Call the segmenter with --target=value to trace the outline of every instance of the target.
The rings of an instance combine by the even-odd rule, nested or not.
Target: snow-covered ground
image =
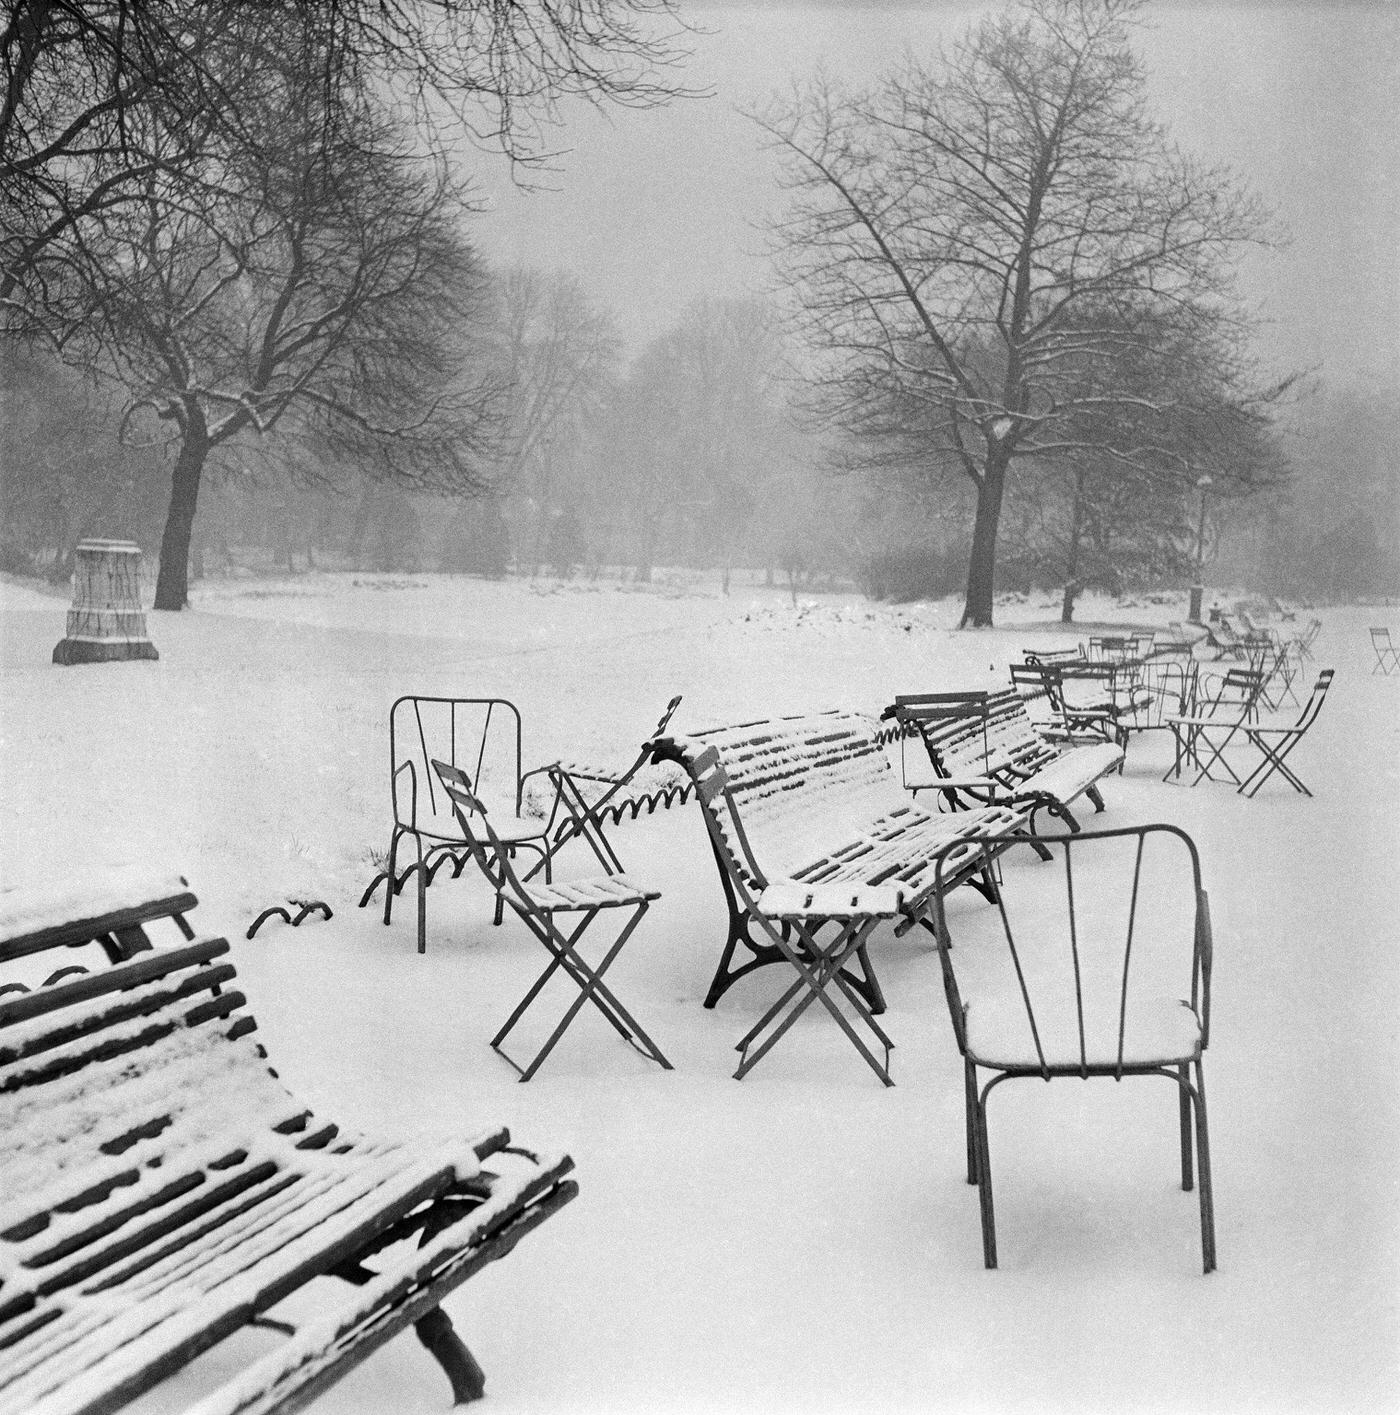
[[[489,1409],[504,1411],[1375,1411],[1400,1409],[1400,1126],[1397,1122],[1400,942],[1400,676],[1374,677],[1365,628],[1386,611],[1326,610],[1315,664],[1339,669],[1318,727],[1292,758],[1315,798],[1272,784],[1250,802],[1217,785],[1164,785],[1170,739],[1135,737],[1124,776],[1107,781],[1105,825],[1161,820],[1184,826],[1200,844],[1216,929],[1215,1010],[1208,1063],[1220,1271],[1202,1277],[1195,1201],[1177,1188],[1175,1096],[1151,1083],[1003,1087],[991,1114],[1002,1268],[983,1270],[975,1194],[963,1181],[962,1087],[935,956],[922,935],[876,940],[898,1085],[886,1091],[818,1008],[742,1082],[732,1080],[733,1044],[775,993],[773,969],[744,980],[711,1012],[700,1006],[722,939],[722,900],[698,811],[690,805],[622,826],[613,837],[630,870],[664,891],[609,978],[677,1067],[662,1074],[586,1011],[529,1086],[487,1048],[487,1038],[545,960],[517,921],[493,929],[483,881],[442,875],[428,896],[429,952],[415,954],[413,901],[355,907],[388,841],[387,710],[398,694],[505,695],[522,708],[526,758],[626,763],[673,693],[681,729],[832,705],[878,711],[894,693],[999,683],[1021,647],[1071,642],[1094,622],[1164,624],[1183,605],[1086,603],[1068,635],[1048,598],[1003,606],[997,631],[957,634],[953,604],[891,608],[833,596],[792,606],[784,593],[748,586],[723,599],[710,584],[493,583],[439,576],[306,575],[283,581],[202,583],[192,612],[147,615],[159,662],[53,668],[66,601],[15,583],[0,585],[0,877],[8,884],[133,858],[185,873],[200,898],[200,928],[227,934],[270,1055],[288,1084],[330,1117],[372,1130],[468,1132],[504,1120],[520,1142],[574,1155],[582,1196],[446,1304],[488,1373]],[[425,1351],[401,1337],[321,1399],[324,1412],[443,1410],[447,1386]],[[242,936],[260,909],[294,895],[326,899],[336,918]],[[226,1350],[146,1399],[143,1410],[175,1409],[240,1355]]]

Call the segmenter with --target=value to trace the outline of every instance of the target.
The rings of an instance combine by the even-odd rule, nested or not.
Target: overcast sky
[[[1244,288],[1269,318],[1260,351],[1279,368],[1319,367],[1334,386],[1356,381],[1400,389],[1400,6],[1303,0],[1287,3],[1164,0],[1149,11],[1152,27],[1141,35],[1154,108],[1186,149],[1233,166],[1279,215],[1293,237],[1287,250],[1251,258],[1243,271]],[[567,152],[549,190],[521,194],[498,169],[478,162],[479,184],[493,204],[472,232],[490,259],[575,271],[593,297],[610,308],[633,349],[668,328],[693,299],[761,289],[769,271],[757,222],[778,202],[773,163],[738,107],[754,105],[823,64],[835,77],[857,83],[874,78],[908,49],[925,55],[967,26],[979,7],[950,0],[926,0],[923,4],[684,0],[683,14],[709,32],[696,35],[683,80],[715,94],[644,111],[574,112],[558,139]]]

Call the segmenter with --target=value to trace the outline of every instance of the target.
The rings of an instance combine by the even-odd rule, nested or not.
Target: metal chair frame
[[[1207,1274],[1216,1268],[1213,1194],[1202,1056],[1209,1042],[1213,945],[1208,903],[1195,844],[1186,833],[1171,825],[1156,824],[1059,837],[1048,843],[1063,854],[1068,918],[1069,959],[1078,1019],[1078,1060],[1068,1063],[1049,1061],[1034,1005],[1039,983],[1028,976],[1007,911],[1004,882],[998,882],[995,902],[1038,1061],[1032,1064],[1005,1064],[976,1055],[967,1038],[968,1001],[960,990],[942,889],[935,891],[935,934],[954,1035],[964,1060],[967,1182],[978,1186],[985,1267],[997,1267],[997,1249],[987,1122],[987,1098],[996,1087],[1011,1079],[1105,1078],[1121,1081],[1125,1076],[1154,1075],[1173,1081],[1178,1088],[1181,1188],[1189,1193],[1198,1180],[1203,1269]],[[1140,913],[1161,916],[1167,900],[1139,898],[1143,859],[1148,839],[1160,835],[1180,839],[1188,853],[1194,898],[1189,1005],[1199,1024],[1199,1041],[1190,1054],[1126,1061],[1128,1004],[1135,929]],[[1073,853],[1080,849],[1095,850],[1101,841],[1137,839],[1122,959],[1116,1048],[1104,1055],[1091,1044],[1084,1020],[1084,970],[1076,904]],[[995,1073],[981,1085],[978,1068]]]
[[[1286,765],[1285,759],[1298,744],[1316,719],[1332,682],[1335,670],[1325,669],[1320,672],[1309,697],[1295,723],[1289,726],[1259,725],[1245,725],[1244,730],[1248,742],[1262,753],[1262,760],[1239,785],[1239,793],[1251,799],[1273,774],[1279,773],[1299,792],[1308,797],[1312,794],[1296,773]]]
[[[1370,627],[1369,632],[1372,646],[1377,660],[1372,669],[1372,677],[1378,673],[1388,677],[1392,671],[1400,671],[1400,647],[1392,642],[1389,627]]]
[[[1264,669],[1233,667],[1216,679],[1212,689],[1209,679],[1201,685],[1197,701],[1190,713],[1165,719],[1174,737],[1174,761],[1161,780],[1178,779],[1190,763],[1200,769],[1190,785],[1199,784],[1203,779],[1220,780],[1211,773],[1217,762],[1237,787],[1242,782],[1224,755],[1226,749],[1243,728],[1257,718],[1258,706],[1268,675]],[[1215,732],[1224,733],[1217,738]]]
[[[459,718],[480,717],[470,779],[479,780],[490,746],[504,734],[507,755],[512,761],[513,814],[519,818],[527,781],[547,768],[522,773],[522,718],[516,705],[502,698],[456,698],[410,695],[397,698],[390,710],[391,799],[394,819],[386,867],[386,887],[383,923],[390,924],[393,900],[411,874],[416,876],[417,912],[417,952],[426,952],[426,890],[438,867],[451,861],[454,879],[464,866],[470,842],[441,828],[427,828],[419,811],[423,793],[427,799],[427,817],[437,814],[437,792],[441,789],[429,764],[435,755],[447,757],[449,765],[459,766]],[[555,832],[558,796],[553,809],[530,833],[505,842],[510,854],[525,849],[539,856],[526,879],[543,870],[547,882],[551,876]],[[447,741],[429,743],[430,731],[424,720],[425,709],[445,712]],[[399,850],[405,839],[412,839],[416,861],[400,878],[397,872]],[[499,925],[502,919],[502,898],[498,891],[493,922]],[[502,724],[494,738],[492,724]]]
[[[1027,655],[1024,662],[1010,664],[1009,671],[1012,684],[1028,704],[1042,698],[1049,710],[1049,722],[1040,725],[1054,740],[1080,744],[1108,741],[1123,747],[1126,743],[1126,735],[1120,735],[1112,710],[1101,705],[1067,709],[1063,691],[1064,672],[1096,671],[1099,665],[1091,665],[1079,658],[1069,661],[1048,661],[1042,657]]]
[[[432,766],[453,805],[471,856],[496,890],[550,955],[551,959],[489,1043],[527,1082],[536,1073],[587,1001],[592,1003],[620,1036],[640,1053],[669,1071],[671,1063],[602,979],[659,893],[636,885],[623,873],[620,860],[594,820],[576,785],[557,764],[546,768],[575,827],[574,834],[586,839],[604,872],[600,875],[532,889],[514,870],[510,845],[495,834],[486,807],[474,793],[469,775],[460,768],[434,759]],[[522,1065],[505,1051],[504,1042],[554,976],[560,972],[575,984],[579,992],[533,1057]],[[632,910],[596,967],[578,952],[582,936],[599,915],[608,909]],[[558,922],[559,915],[580,914],[579,922],[567,934]]]
[[[1293,685],[1301,665],[1287,642],[1279,640],[1261,656],[1259,665],[1265,674],[1260,700],[1266,708],[1272,711],[1281,707],[1290,698],[1295,706],[1301,706]]]

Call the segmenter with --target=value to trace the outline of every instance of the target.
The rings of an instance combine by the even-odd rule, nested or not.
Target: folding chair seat
[[[1373,649],[1376,655],[1376,662],[1372,670],[1372,677],[1377,673],[1387,676],[1393,671],[1400,670],[1400,646],[1395,645],[1392,641],[1388,627],[1372,627],[1369,631]]]
[[[1308,796],[1312,794],[1297,775],[1285,764],[1285,759],[1302,739],[1318,716],[1334,676],[1333,668],[1320,671],[1312,691],[1296,722],[1291,725],[1245,725],[1244,730],[1247,741],[1262,753],[1262,760],[1240,784],[1239,793],[1252,798],[1266,781],[1275,773],[1282,775],[1297,791]]]
[[[1179,778],[1184,770],[1194,765],[1198,770],[1192,786],[1207,778],[1217,780],[1211,769],[1219,766],[1238,787],[1240,780],[1224,754],[1244,726],[1256,718],[1267,675],[1263,669],[1235,667],[1217,678],[1204,680],[1200,683],[1197,701],[1191,712],[1167,717],[1165,721],[1172,731],[1174,740],[1174,761],[1162,780]]]
[[[458,767],[434,759],[432,765],[457,814],[460,829],[479,868],[549,954],[551,960],[489,1043],[527,1082],[546,1059],[584,1005],[590,1001],[626,1042],[668,1071],[671,1064],[602,979],[659,893],[636,883],[625,874],[614,851],[597,826],[575,785],[557,765],[548,769],[567,812],[603,867],[603,873],[567,881],[530,884],[515,872],[510,844],[497,834],[484,804],[474,793],[470,778]],[[503,1043],[557,973],[575,984],[579,992],[533,1057],[522,1066],[505,1051]],[[596,967],[579,952],[582,937],[597,918],[615,910],[624,921]],[[575,915],[578,921],[567,926],[561,921]]]
[[[1209,911],[1196,848],[1186,833],[1166,824],[1057,837],[1038,837],[1055,857],[1055,868],[1007,871],[996,884],[996,911],[961,915],[954,947],[943,890],[935,890],[935,932],[952,1027],[964,1064],[968,1184],[978,1185],[985,1266],[998,1266],[988,1131],[988,1097],[1007,1080],[1157,1076],[1176,1083],[1182,1190],[1190,1191],[1198,1181],[1203,1271],[1216,1266],[1213,1202],[1202,1058],[1209,1042],[1212,945]]]

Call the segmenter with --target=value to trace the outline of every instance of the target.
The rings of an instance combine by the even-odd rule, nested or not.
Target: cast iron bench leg
[[[447,1314],[440,1307],[432,1310],[414,1323],[415,1333],[422,1344],[440,1364],[450,1381],[455,1406],[480,1400],[485,1394],[485,1379],[483,1371],[465,1344],[455,1331]]]

